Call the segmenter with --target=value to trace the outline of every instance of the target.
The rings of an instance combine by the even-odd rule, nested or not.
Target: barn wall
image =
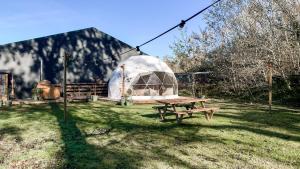
[[[129,56],[138,54],[133,52],[120,56],[120,54],[125,51],[132,48],[132,47],[94,28],[85,29],[35,39],[13,43],[1,46],[0,47],[0,69],[10,70],[15,75],[16,89],[16,94],[18,98],[24,98],[31,97],[31,90],[36,82],[38,82],[40,77],[40,59],[42,60],[44,65],[43,67],[44,79],[51,81],[53,83],[61,83],[63,76],[63,56],[65,51],[69,51],[71,53],[71,57],[68,63],[68,82],[92,82],[98,79],[106,81],[109,80],[111,74],[119,62],[129,57]]]

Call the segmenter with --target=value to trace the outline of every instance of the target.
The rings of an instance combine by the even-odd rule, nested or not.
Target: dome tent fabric
[[[120,100],[123,92],[123,72],[124,74],[124,94],[131,96],[133,100],[163,99],[176,98],[178,97],[178,87],[176,78],[172,70],[168,66],[168,65],[156,57],[152,56],[142,55],[137,56],[131,56],[126,60],[120,63],[116,69],[115,69],[109,82],[108,93],[108,97],[113,100]],[[124,67],[124,72],[122,68],[122,64]]]

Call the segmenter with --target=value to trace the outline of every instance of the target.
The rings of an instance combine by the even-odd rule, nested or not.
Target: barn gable
[[[0,69],[3,69],[11,71],[15,78],[15,90],[18,97],[21,98],[30,97],[30,92],[35,83],[39,81],[40,78],[41,62],[43,63],[42,72],[43,79],[51,81],[53,83],[61,83],[63,78],[62,73],[63,68],[62,61],[65,51],[70,53],[71,57],[68,63],[68,82],[92,82],[98,79],[105,81],[108,81],[113,71],[120,61],[126,60],[129,56],[138,54],[134,50],[121,56],[121,53],[133,48],[131,46],[117,39],[94,28],[85,29],[74,31],[28,40],[8,44],[0,46]]]

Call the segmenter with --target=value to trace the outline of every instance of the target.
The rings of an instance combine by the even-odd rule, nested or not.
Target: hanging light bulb
[[[184,27],[186,22],[183,20],[181,20],[181,23],[179,25],[180,28],[183,28]]]

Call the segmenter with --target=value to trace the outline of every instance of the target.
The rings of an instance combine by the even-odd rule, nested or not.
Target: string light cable
[[[185,20],[180,20],[182,21],[178,24],[172,27],[164,32],[149,40],[137,46],[136,47],[129,50],[123,53],[121,53],[121,55],[125,54],[134,50],[138,51],[138,52],[140,51],[140,47],[141,47],[157,39],[173,30],[177,28],[177,27],[182,28],[184,27],[186,23],[192,19],[205,11],[213,6],[217,3],[221,1],[222,0],[218,0],[216,1],[205,8],[201,10],[195,14]]]

